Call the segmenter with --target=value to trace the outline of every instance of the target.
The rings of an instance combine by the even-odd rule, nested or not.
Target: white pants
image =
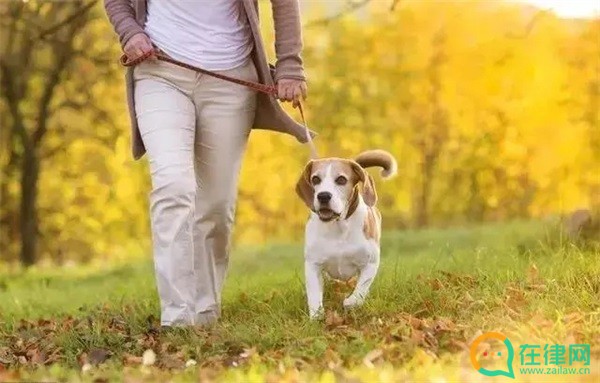
[[[160,299],[162,325],[201,325],[215,322],[220,314],[221,291],[228,264],[230,236],[234,217],[239,169],[256,109],[256,93],[249,88],[195,72],[160,61],[147,61],[135,67],[135,106],[140,132],[147,151],[151,171],[152,189],[150,197],[154,260],[158,291]],[[257,75],[252,60],[242,66],[221,73],[244,80],[257,81]]]

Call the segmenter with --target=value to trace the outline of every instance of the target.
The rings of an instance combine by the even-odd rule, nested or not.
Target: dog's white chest
[[[356,275],[371,260],[376,256],[379,248],[376,242],[365,237],[361,225],[357,225],[353,220],[324,224],[316,220],[310,220],[307,225],[307,230],[305,255],[307,260],[318,265],[334,279],[346,280]]]

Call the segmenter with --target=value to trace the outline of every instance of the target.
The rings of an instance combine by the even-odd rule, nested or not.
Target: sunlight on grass
[[[235,252],[225,291],[222,321],[213,328],[160,333],[157,328],[158,305],[150,260],[124,265],[106,265],[97,272],[85,267],[60,271],[32,270],[22,273],[7,273],[0,275],[2,311],[0,315],[0,363],[10,367],[9,371],[34,379],[50,376],[68,380],[79,379],[82,361],[95,359],[99,349],[111,353],[84,377],[116,377],[124,375],[141,379],[175,377],[175,381],[187,381],[200,375],[226,381],[311,381],[333,382],[342,376],[355,376],[363,381],[405,380],[454,381],[479,381],[481,377],[465,363],[465,348],[476,334],[493,330],[502,332],[516,341],[586,342],[592,345],[593,356],[598,360],[600,340],[599,282],[600,261],[597,253],[550,241],[553,232],[538,223],[519,222],[508,225],[493,225],[462,229],[387,233],[383,241],[383,256],[381,269],[365,307],[345,313],[340,304],[349,287],[339,283],[329,283],[326,292],[326,319],[322,322],[307,321],[303,286],[302,249],[301,245],[279,245],[240,249]],[[146,349],[152,349],[159,355],[154,367],[139,367],[141,356]],[[22,367],[33,365],[36,351],[54,364],[27,372]],[[190,360],[197,364],[186,369],[184,364]]]

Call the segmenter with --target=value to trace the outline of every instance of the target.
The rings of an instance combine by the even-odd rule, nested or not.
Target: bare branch
[[[15,35],[18,29],[17,27],[17,23],[22,13],[23,8],[22,4],[17,4],[17,6],[11,9],[12,13],[9,17],[5,18],[10,21],[10,25],[6,34],[6,39],[3,45],[5,48],[3,54],[11,54],[15,39]],[[0,58],[1,59],[2,54]]]
[[[43,40],[49,35],[56,33],[60,29],[67,25],[68,25],[76,19],[82,16],[96,5],[97,0],[91,0],[89,3],[84,5],[78,9],[61,21],[56,24],[45,30],[41,31],[38,37]]]
[[[39,103],[39,109],[37,120],[38,125],[32,137],[32,140],[35,146],[41,141],[47,130],[48,119],[49,115],[49,105],[54,93],[55,88],[59,84],[61,75],[71,55],[66,47],[62,52],[57,53],[59,56],[51,73],[47,81]]]
[[[114,64],[114,59],[112,56],[112,52],[104,54],[101,53],[99,54],[90,55],[89,52],[83,49],[74,50],[74,54],[80,58],[89,61],[99,68],[102,68]]]
[[[348,1],[345,7],[338,13],[334,15],[327,17],[311,21],[305,24],[304,28],[309,28],[319,26],[327,25],[332,22],[363,7],[368,4],[372,0],[363,0],[359,1]]]
[[[70,37],[69,41],[62,44],[54,44],[55,60],[54,66],[49,76],[41,98],[39,102],[39,111],[37,119],[37,127],[32,136],[33,145],[38,145],[42,138],[46,133],[51,110],[50,105],[56,88],[60,82],[62,74],[64,73],[74,57],[74,37],[77,33],[87,22],[87,18],[82,17],[86,12],[78,12],[80,17],[76,19],[72,18],[67,33]],[[93,1],[82,8],[87,10],[90,6],[94,4],[96,0]]]
[[[516,39],[526,39],[530,34],[535,26],[541,19],[549,14],[550,9],[539,9],[535,14],[528,22],[525,27],[525,31],[519,34],[511,32],[507,33],[506,36],[507,38]]]
[[[53,157],[57,154],[61,152],[64,152],[69,147],[69,143],[65,142],[61,142],[61,143],[52,148],[44,150],[40,155],[40,159],[45,160],[51,159]]]

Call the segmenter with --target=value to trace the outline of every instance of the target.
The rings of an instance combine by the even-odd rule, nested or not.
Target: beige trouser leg
[[[161,62],[144,62],[135,68],[135,106],[140,130],[150,163],[152,186],[150,199],[154,257],[157,284],[161,305],[161,324],[166,325],[184,325],[213,323],[219,316],[221,291],[228,264],[230,238],[234,217],[239,169],[256,108],[256,94],[248,88]],[[257,75],[250,59],[246,65],[222,73],[241,79],[256,81]]]

